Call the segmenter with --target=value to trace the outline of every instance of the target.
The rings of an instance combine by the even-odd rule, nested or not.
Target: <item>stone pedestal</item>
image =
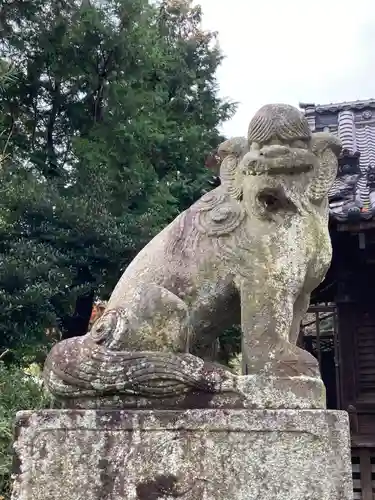
[[[352,500],[352,490],[348,419],[344,412],[318,410],[196,410],[156,411],[53,410],[37,412],[22,412],[17,415],[15,448],[16,454],[13,500],[152,500],[181,498],[187,500]]]

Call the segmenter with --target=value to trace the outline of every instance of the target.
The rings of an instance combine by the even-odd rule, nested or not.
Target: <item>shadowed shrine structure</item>
[[[330,211],[330,231],[333,248],[332,264],[323,283],[316,289],[312,297],[310,310],[301,326],[300,345],[318,358],[327,391],[327,408],[347,410],[350,414],[354,493],[354,499],[371,500],[375,498],[375,308],[373,296],[375,280],[375,99],[324,105],[301,103],[300,107],[304,112],[312,131],[326,131],[338,135],[344,147],[339,161],[337,177],[329,193]]]

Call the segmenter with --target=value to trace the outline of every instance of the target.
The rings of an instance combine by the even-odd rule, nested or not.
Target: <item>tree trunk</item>
[[[81,336],[87,333],[93,305],[94,299],[94,291],[88,295],[80,297],[77,299],[73,316],[64,318],[62,320],[62,339],[66,339],[78,336]]]

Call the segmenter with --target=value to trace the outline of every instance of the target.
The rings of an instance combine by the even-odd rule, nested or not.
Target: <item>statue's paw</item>
[[[276,358],[277,362],[277,370],[279,370],[288,376],[305,376],[317,378],[320,378],[319,364],[315,357],[308,352],[295,346],[289,346],[283,349]]]

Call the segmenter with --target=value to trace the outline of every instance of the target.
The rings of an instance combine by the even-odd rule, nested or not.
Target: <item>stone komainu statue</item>
[[[247,378],[258,377],[281,380],[304,379],[320,380],[317,362],[309,353],[296,347],[300,322],[308,307],[311,292],[323,279],[331,261],[331,245],[328,230],[328,191],[336,176],[337,160],[341,147],[338,138],[326,133],[312,134],[303,115],[292,106],[277,104],[262,107],[251,121],[247,138],[237,138],[226,141],[219,147],[221,185],[205,195],[179,216],[150,242],[129,265],[114,290],[105,313],[86,336],[63,341],[53,348],[46,362],[45,377],[47,385],[55,396],[84,406],[88,400],[121,400],[121,404],[130,407],[162,404],[200,406],[215,394],[238,393],[246,377],[237,376],[210,360],[211,345],[223,329],[239,322],[242,326],[242,356]]]

